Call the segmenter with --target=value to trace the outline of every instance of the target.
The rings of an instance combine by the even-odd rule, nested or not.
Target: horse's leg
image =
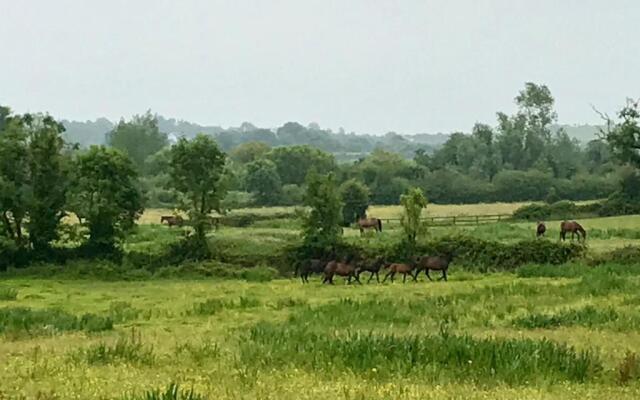
[[[377,283],[380,283],[379,276],[379,272],[377,271],[375,272]]]
[[[444,269],[443,272],[443,276],[445,283],[448,280],[447,275],[447,269]]]
[[[355,280],[358,284],[362,284],[359,278],[359,275],[354,274]]]
[[[389,278],[392,273],[392,271],[391,271],[387,273],[383,279],[382,283],[385,283],[387,279],[388,278]]]
[[[372,271],[368,280],[367,283],[371,283],[370,282],[373,277],[375,272]]]
[[[430,281],[433,281],[433,279],[431,278],[429,274],[429,270],[427,269],[425,269],[425,273],[427,277]]]
[[[406,283],[406,279],[407,273],[405,272],[403,272],[403,284]]]

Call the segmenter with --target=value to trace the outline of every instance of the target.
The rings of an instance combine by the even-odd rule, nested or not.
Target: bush
[[[599,211],[599,216],[608,216],[625,215],[640,214],[640,202],[635,202],[630,200],[626,197],[620,192],[617,192],[609,197],[602,205]]]
[[[551,215],[551,210],[549,205],[545,204],[528,204],[530,205],[525,205],[519,208],[513,212],[513,218],[518,220],[537,221],[541,221],[549,219]]]

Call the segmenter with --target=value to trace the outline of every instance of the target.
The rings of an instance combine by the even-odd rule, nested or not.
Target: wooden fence
[[[437,216],[421,218],[421,220],[427,223],[427,225],[434,226],[469,226],[494,223],[513,221],[511,214],[495,214],[493,215],[480,215],[458,216]],[[400,222],[400,218],[381,218],[383,223]]]

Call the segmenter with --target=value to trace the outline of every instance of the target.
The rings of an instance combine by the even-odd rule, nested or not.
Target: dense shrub
[[[601,203],[595,202],[582,205],[578,205],[570,201],[564,200],[550,204],[536,203],[522,206],[513,212],[513,218],[519,220],[535,221],[575,219],[579,218],[594,217],[601,213],[601,209],[605,206]]]

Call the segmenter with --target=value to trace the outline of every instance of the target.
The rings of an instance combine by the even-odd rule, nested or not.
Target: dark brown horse
[[[385,266],[389,271],[385,276],[383,280],[383,284],[390,276],[392,283],[396,274],[399,273],[403,275],[403,283],[405,283],[407,275],[413,277],[411,274],[414,268],[414,264],[400,263],[392,263]]]
[[[560,239],[564,241],[566,238],[567,231],[571,233],[571,240],[573,240],[575,235],[577,234],[579,242],[581,235],[584,242],[586,239],[586,232],[584,228],[580,224],[575,221],[563,221],[560,226]]]
[[[425,256],[419,257],[416,263],[416,272],[413,279],[417,281],[418,276],[420,272],[424,270],[426,275],[429,280],[433,280],[429,274],[429,270],[442,271],[442,276],[438,279],[447,281],[447,272],[450,264],[454,256],[452,253],[441,256]]]
[[[361,283],[359,279],[358,273],[358,269],[355,264],[349,260],[342,262],[333,260],[327,263],[324,269],[324,278],[322,283],[326,283],[333,284],[333,277],[336,275],[346,277],[348,278],[347,281],[350,284],[353,278],[356,282]]]
[[[536,233],[536,237],[539,237],[544,236],[544,235],[546,231],[546,227],[544,223],[542,222],[538,222],[537,224]]]
[[[382,222],[380,219],[376,218],[362,218],[357,221],[360,231],[361,235],[364,233],[365,229],[373,229],[377,232],[382,232]]]
[[[169,227],[176,226],[182,226],[184,222],[183,218],[179,216],[161,216],[161,223],[162,225],[165,221]]]
[[[382,257],[378,257],[373,263],[368,262],[364,262],[359,265],[358,272],[358,279],[362,272],[369,272],[371,273],[367,283],[369,283],[375,274],[378,283],[380,283],[379,277],[379,273],[380,269],[384,266],[384,260]]]
[[[311,259],[303,264],[300,270],[300,276],[303,283],[308,283],[308,276],[314,273],[323,273],[327,264],[327,261],[318,259]]]

